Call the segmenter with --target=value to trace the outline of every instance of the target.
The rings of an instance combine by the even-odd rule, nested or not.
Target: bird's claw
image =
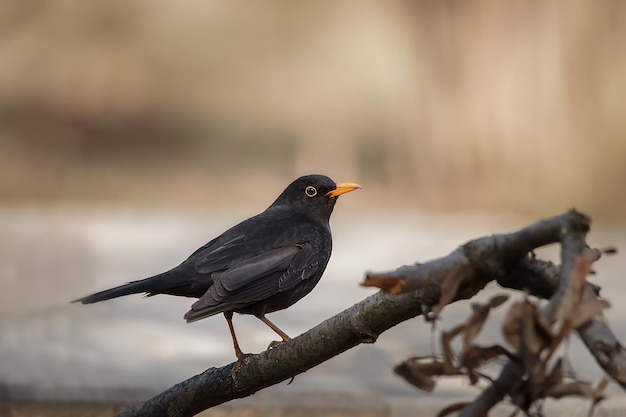
[[[238,354],[238,358],[234,365],[232,369],[232,373],[234,373],[238,372],[246,358],[247,358],[253,355],[249,353],[243,354],[239,355]]]

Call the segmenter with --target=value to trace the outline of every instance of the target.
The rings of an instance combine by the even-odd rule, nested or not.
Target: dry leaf
[[[489,314],[490,308],[488,305],[483,305],[476,303],[472,305],[473,312],[472,313],[465,323],[463,334],[463,339],[464,349],[468,348],[472,342],[480,332]]]
[[[434,376],[444,375],[444,367],[443,363],[437,361],[421,362],[422,358],[410,358],[401,363],[394,368],[394,372],[419,389],[431,393],[435,386]]]
[[[464,279],[470,268],[469,265],[464,265],[454,269],[445,277],[441,285],[441,294],[439,302],[433,307],[432,312],[434,316],[438,316],[445,306],[454,300],[458,289],[461,283]]]
[[[538,308],[533,304],[526,302],[525,311],[523,318],[524,323],[522,333],[522,338],[527,354],[538,357],[542,350],[551,345],[555,337],[551,326]]]
[[[551,327],[536,306],[525,299],[523,302],[517,302],[512,305],[506,315],[503,322],[502,329],[504,337],[508,344],[512,346],[517,353],[523,353],[534,356],[538,356],[543,349],[550,345],[554,337]]]
[[[524,302],[516,302],[511,305],[503,320],[502,329],[504,338],[509,345],[517,352],[520,352],[522,347],[521,338],[521,326],[524,309]]]
[[[467,348],[481,331],[484,324],[488,317],[490,310],[504,303],[509,297],[505,295],[493,296],[486,304],[480,304],[476,303],[472,304],[473,314],[466,320],[463,335],[464,348]]]
[[[392,295],[396,295],[402,293],[406,286],[406,282],[403,278],[389,277],[382,275],[368,274],[364,282],[361,283],[361,286],[366,287],[376,287],[381,289],[385,292]]]
[[[464,323],[456,326],[452,330],[441,332],[441,345],[443,354],[444,366],[446,373],[451,373],[457,369],[453,364],[453,355],[452,351],[451,344],[452,339],[462,332],[465,327]]]
[[[599,382],[595,389],[596,392],[598,393],[602,393],[606,388],[610,382],[610,380],[605,374],[602,379]]]
[[[501,294],[503,295],[497,295],[492,297],[487,303],[490,308],[497,308],[509,299],[508,295]]]
[[[607,247],[601,249],[602,253],[606,254],[607,255],[614,255],[618,253],[618,252],[617,248],[613,247]]]
[[[592,400],[590,408],[588,415],[590,417],[592,416],[598,403],[602,401],[606,397],[602,394],[611,380],[605,375],[599,382],[594,390],[596,398]]]
[[[591,300],[586,300],[579,304],[575,311],[573,313],[569,320],[572,328],[576,328],[586,323],[590,320],[596,315],[602,312],[602,310],[606,309],[610,307],[610,303],[606,300],[602,299],[589,299]]]
[[[503,347],[499,345],[493,345],[488,347],[472,346],[471,353],[470,355],[466,356],[466,358],[470,359],[473,365],[475,365],[471,367],[475,368],[497,357],[503,355],[512,358],[513,356],[508,350]]]
[[[499,356],[503,355],[512,358],[513,356],[503,347],[499,345],[494,345],[486,347],[483,347],[471,345],[463,352],[462,363],[470,372],[475,369],[481,366],[485,363]]]
[[[552,387],[545,392],[545,397],[551,397],[557,399],[567,396],[581,396],[589,398],[593,400],[599,400],[594,390],[588,383],[577,381],[574,382],[564,383],[558,384]]]

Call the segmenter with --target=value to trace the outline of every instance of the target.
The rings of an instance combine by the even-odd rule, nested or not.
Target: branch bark
[[[232,372],[233,364],[207,370],[120,414],[120,416],[192,416],[206,409],[231,400],[248,396],[261,389],[291,378],[361,343],[373,343],[382,332],[404,321],[424,313],[438,303],[441,294],[439,286],[446,276],[462,267],[467,270],[467,277],[459,288],[456,299],[470,298],[478,292],[490,281],[497,280],[501,285],[519,288],[521,282],[530,292],[543,296],[554,293],[557,283],[553,275],[539,273],[545,267],[526,255],[535,248],[560,241],[563,229],[589,230],[589,221],[584,215],[571,211],[565,214],[539,222],[515,233],[490,236],[468,242],[447,256],[423,264],[407,266],[383,274],[368,273],[366,280],[378,277],[400,277],[406,280],[406,294],[393,296],[380,292],[369,297],[288,342],[268,351],[250,356],[236,373]],[[596,358],[606,369],[613,366],[612,376],[617,380],[626,381],[626,355],[608,327],[594,320],[583,333],[589,336],[588,346],[593,346],[592,351],[603,351]],[[514,382],[520,376],[513,375],[510,379]],[[500,390],[505,394],[507,385]],[[605,348],[598,348],[600,342]]]

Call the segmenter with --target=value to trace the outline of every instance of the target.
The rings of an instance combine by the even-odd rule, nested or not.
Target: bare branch
[[[584,279],[589,271],[590,264],[601,256],[600,250],[589,250],[584,238],[589,228],[590,221],[585,215],[577,215],[575,220],[562,225],[558,233],[561,249],[562,268],[533,268],[543,282],[553,284],[552,291],[544,286],[545,295],[551,298],[544,311],[545,318],[551,322],[562,316],[566,316],[571,306],[563,305],[569,303],[568,296],[575,298],[582,292],[585,299],[590,300],[597,298],[597,292],[592,286],[585,284]],[[624,366],[626,362],[626,352],[605,323],[600,313],[576,330],[579,334],[602,368],[625,388],[626,375]],[[510,361],[503,369],[498,379],[461,412],[460,417],[480,416],[486,415],[489,409],[509,393],[516,391],[521,381],[520,368]],[[536,260],[525,260],[525,266]],[[528,279],[522,282],[528,283]],[[594,331],[590,332],[591,327]]]
[[[478,287],[489,281],[506,277],[528,253],[542,246],[559,242],[565,232],[570,230],[585,233],[589,230],[590,219],[581,213],[572,210],[564,214],[551,218],[543,220],[535,224],[510,234],[498,234],[473,240],[461,246],[447,256],[424,263],[403,266],[392,271],[367,273],[363,285],[370,286],[369,280],[387,278],[386,285],[391,285],[388,280],[404,280],[404,285],[398,286],[398,291],[408,292],[433,286],[441,286],[445,278],[451,274],[461,271],[465,273],[465,282]]]
[[[233,363],[220,368],[212,368],[172,387],[160,394],[120,414],[120,416],[192,416],[206,409],[234,399],[249,396],[259,390],[286,380],[307,370],[361,343],[373,343],[382,332],[406,320],[421,314],[420,305],[432,305],[437,302],[438,292],[433,289],[425,289],[421,291],[397,296],[392,296],[379,292],[369,297],[290,341],[270,350],[248,357],[237,373],[232,373]]]
[[[456,293],[455,300],[472,297],[492,280],[517,289],[520,283],[532,293],[550,297],[558,286],[554,274],[539,271],[546,266],[526,255],[539,246],[560,241],[564,230],[579,230],[583,233],[588,230],[589,220],[582,214],[572,211],[563,215],[548,219],[509,235],[494,235],[469,242],[446,257],[422,264],[405,267],[383,274],[370,273],[368,278],[380,275],[405,280],[407,285],[389,287],[411,292],[395,296],[378,292],[290,341],[270,350],[247,358],[238,372],[232,373],[233,364],[211,369],[178,384],[153,398],[126,411],[120,416],[192,416],[206,409],[233,399],[248,396],[259,390],[295,376],[361,343],[373,343],[379,334],[401,322],[422,314],[438,303],[441,293],[439,286],[444,278],[454,270],[463,272],[465,276]],[[626,382],[626,355],[609,328],[595,318],[578,330],[604,369],[610,369],[614,379]],[[520,375],[507,367],[501,376],[487,391],[494,391],[493,399],[500,399],[520,381]],[[550,271],[558,274],[558,268],[545,267]],[[594,291],[588,284],[587,292],[594,295]],[[515,276],[515,282],[506,281]]]

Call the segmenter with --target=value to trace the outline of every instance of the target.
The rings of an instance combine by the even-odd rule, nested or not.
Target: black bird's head
[[[324,222],[328,222],[338,196],[357,189],[361,188],[358,184],[352,183],[336,183],[328,177],[323,175],[314,174],[300,177],[291,183],[274,202],[270,207],[285,206],[306,216]]]

